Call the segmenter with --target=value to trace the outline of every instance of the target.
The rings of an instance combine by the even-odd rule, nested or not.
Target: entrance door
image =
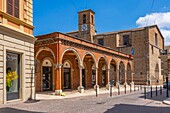
[[[92,86],[96,85],[95,84],[96,74],[96,70],[92,70]]]
[[[7,52],[6,57],[6,83],[7,101],[11,100],[18,99],[20,98],[20,94],[21,90],[20,85],[21,87],[20,82],[20,55],[15,53]]]
[[[71,79],[70,74],[71,76],[70,69],[70,68],[64,68],[64,89],[70,89],[71,87],[71,82],[70,77]]]
[[[52,90],[52,67],[43,67],[43,91],[48,91]]]
[[[102,72],[102,85],[105,86],[106,84],[106,71],[104,69]]]
[[[86,83],[85,78],[85,69],[82,69],[82,86],[85,87],[85,81]]]

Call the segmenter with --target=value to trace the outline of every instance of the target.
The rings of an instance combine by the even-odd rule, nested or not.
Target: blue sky
[[[170,1],[168,0],[154,0],[154,4],[151,11],[151,8],[153,0],[49,0],[47,3],[47,0],[34,0],[34,24],[35,28],[34,31],[34,35],[39,35],[57,31],[65,33],[71,31],[77,30],[78,28],[78,17],[77,12],[86,9],[91,9],[96,12],[95,17],[95,27],[98,33],[99,33],[122,30],[128,29],[145,26],[147,25],[158,24],[158,25],[163,33],[162,33],[166,39],[166,44],[170,44]]]

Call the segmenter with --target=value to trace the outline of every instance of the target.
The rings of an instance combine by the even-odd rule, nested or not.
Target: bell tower
[[[78,12],[78,24],[79,36],[80,38],[88,41],[93,42],[93,37],[95,34],[96,33],[95,28],[95,23],[94,18],[95,12],[89,9],[90,10],[85,10]]]

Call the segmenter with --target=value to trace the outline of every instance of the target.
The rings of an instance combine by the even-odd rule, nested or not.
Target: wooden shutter
[[[13,14],[13,0],[7,0],[7,13],[11,15]]]
[[[19,0],[14,0],[14,16],[18,18],[19,18]]]

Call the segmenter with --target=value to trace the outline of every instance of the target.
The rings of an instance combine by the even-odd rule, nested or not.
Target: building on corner
[[[33,35],[33,19],[32,0],[1,0],[0,3],[0,103],[6,103],[15,100],[26,100],[29,98],[33,98],[34,88],[33,78],[34,74],[33,75],[34,67],[34,46],[35,38]]]

